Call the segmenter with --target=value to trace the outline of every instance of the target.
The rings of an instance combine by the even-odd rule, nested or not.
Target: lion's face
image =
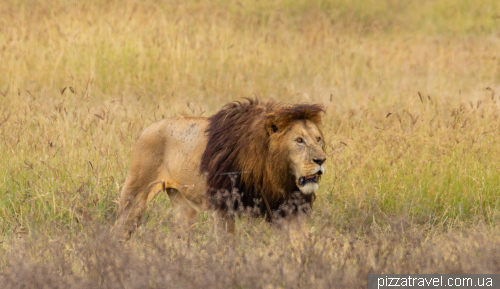
[[[289,171],[295,178],[295,183],[302,193],[307,194],[315,193],[318,188],[318,184],[320,177],[325,171],[325,167],[326,155],[324,149],[324,142],[322,132],[314,122],[307,120],[298,120],[293,123],[288,131],[282,136],[283,145],[287,148],[289,157]]]

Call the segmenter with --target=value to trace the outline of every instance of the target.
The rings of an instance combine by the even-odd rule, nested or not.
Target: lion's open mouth
[[[315,174],[307,176],[301,177],[299,178],[298,183],[301,187],[302,187],[309,183],[318,183],[318,179],[321,174],[322,176],[322,171],[320,170]]]

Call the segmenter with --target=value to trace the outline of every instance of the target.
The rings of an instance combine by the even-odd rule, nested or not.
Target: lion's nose
[[[313,159],[314,162],[321,166],[326,160],[326,158],[322,158],[324,159]]]

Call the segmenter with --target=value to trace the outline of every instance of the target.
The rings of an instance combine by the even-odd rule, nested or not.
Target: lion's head
[[[315,196],[321,176],[325,170],[326,155],[324,150],[325,144],[320,126],[323,107],[317,104],[299,104],[295,105],[281,104],[272,101],[263,103],[259,100],[248,99],[248,102],[234,102],[227,105],[216,114],[209,118],[209,125],[207,129],[208,143],[201,160],[200,171],[206,175],[208,190],[207,195],[213,208],[221,210],[228,210],[228,201],[235,192],[238,196],[231,209],[238,210],[249,207],[258,209],[258,213],[262,215],[266,213],[266,206],[261,200],[268,202],[271,210],[276,211],[290,199],[305,205],[310,208]]]

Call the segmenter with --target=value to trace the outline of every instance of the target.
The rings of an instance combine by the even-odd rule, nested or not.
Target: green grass
[[[308,227],[309,237],[327,243],[337,239],[332,247],[324,246],[322,253],[335,259],[318,259],[318,252],[298,251],[315,259],[305,272],[312,273],[316,265],[336,276],[346,276],[344,288],[360,287],[353,276],[370,272],[393,272],[398,268],[413,272],[498,272],[490,258],[497,256],[491,244],[498,244],[500,148],[498,100],[500,91],[500,1],[343,1],[198,1],[194,2],[130,1],[6,1],[0,3],[0,191],[1,261],[14,275],[22,269],[7,260],[20,249],[30,252],[25,259],[32,270],[49,258],[36,256],[39,250],[52,255],[51,239],[59,239],[74,269],[84,263],[76,254],[106,234],[92,231],[109,230],[116,220],[118,196],[129,169],[131,148],[145,127],[165,117],[182,115],[211,116],[227,102],[256,95],[290,103],[311,102],[325,104],[324,132],[327,139],[327,167]],[[133,259],[155,252],[148,236],[163,240],[157,249],[172,243],[181,246],[152,263],[183,256],[182,262],[197,262],[213,269],[206,252],[220,256],[232,251],[217,252],[208,212],[203,214],[188,243],[179,242],[170,217],[171,202],[163,194],[149,206],[146,223],[125,251]],[[289,242],[279,229],[244,218],[238,221],[240,247],[234,256],[220,259],[228,268],[244,261],[241,252],[284,253],[277,266],[290,266],[296,274],[302,266],[291,247],[280,247],[279,242]],[[244,268],[260,276],[263,283],[252,283],[244,270],[235,275],[222,275],[241,279],[241,288],[259,287],[319,286],[320,282],[294,283],[287,274],[274,271],[253,271],[262,260],[277,260],[263,256]],[[399,257],[408,239],[424,251],[409,253],[413,263]],[[479,237],[486,256],[474,260],[475,252],[464,247]],[[351,256],[339,240],[360,240]],[[445,260],[464,253],[459,269]],[[58,275],[59,258],[43,269]],[[80,276],[94,276],[91,269],[73,272]],[[429,256],[425,250],[445,239]],[[430,265],[419,262],[428,257],[438,258]],[[391,260],[395,266],[383,265],[376,260]],[[273,272],[282,277],[268,278],[265,272]],[[384,255],[371,254],[377,247]]]

